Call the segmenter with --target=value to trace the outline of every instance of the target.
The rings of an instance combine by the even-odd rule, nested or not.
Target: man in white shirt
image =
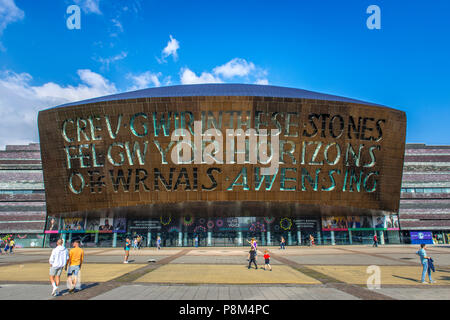
[[[51,266],[49,276],[50,274],[50,280],[53,288],[52,292],[52,296],[58,296],[58,289],[60,281],[60,276],[69,258],[68,250],[64,247],[62,238],[57,241],[57,247],[53,249],[50,257],[49,262]]]

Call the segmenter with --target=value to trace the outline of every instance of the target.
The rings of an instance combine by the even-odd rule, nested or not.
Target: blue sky
[[[71,101],[147,87],[206,82],[258,83],[294,87],[374,102],[403,110],[407,115],[407,143],[450,144],[448,121],[450,117],[450,18],[450,1],[383,1],[379,0],[313,1],[233,1],[72,0],[0,0],[0,145],[38,141],[36,115],[39,110]],[[66,25],[68,6],[73,4],[81,7],[81,30],[69,30]],[[374,4],[381,8],[381,30],[369,30],[366,25],[368,6]]]

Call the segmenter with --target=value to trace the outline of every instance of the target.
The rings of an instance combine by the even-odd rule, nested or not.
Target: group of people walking
[[[252,262],[253,263],[255,267],[255,269],[259,269],[256,262],[257,258],[257,242],[255,238],[252,238],[251,241],[247,241],[251,246],[248,256],[248,262],[249,260],[248,269],[252,268],[251,267]],[[268,250],[264,250],[264,254],[263,256],[265,263],[264,268],[262,269],[266,270],[268,269],[272,272],[272,268],[270,264],[270,256]]]
[[[59,296],[60,277],[63,271],[67,271],[67,285],[70,293],[74,292],[80,277],[80,272],[84,259],[84,251],[80,246],[80,240],[73,241],[70,251],[64,246],[64,239],[58,239],[57,246],[53,249],[49,259],[50,267],[49,275],[52,288],[52,296]],[[432,280],[431,273],[435,271],[433,259],[425,252],[426,244],[421,244],[420,250],[415,253],[419,255],[422,267],[422,272],[421,283],[426,283],[425,279],[428,274],[429,283],[436,283]],[[254,237],[249,242],[250,248],[248,255],[248,269],[251,269],[252,264],[258,269],[257,263],[258,249],[258,244]],[[124,263],[128,263],[129,253],[135,239],[132,241],[126,237],[124,248],[125,252]],[[263,269],[273,271],[270,262],[270,254],[266,248],[263,255],[264,261],[264,265]],[[285,249],[285,239],[281,236],[280,243],[280,249]],[[10,247],[14,247],[14,240],[10,239],[6,244]],[[157,248],[160,249],[161,240],[159,236],[157,239]],[[314,238],[310,235],[310,245],[314,245]]]
[[[140,250],[142,246],[143,242],[143,237],[139,235],[138,234],[135,238],[134,236],[133,243],[133,249],[138,250]]]
[[[249,261],[248,268],[249,270],[251,267],[252,262],[256,268],[254,269],[258,269],[256,261],[257,261],[257,252],[258,254],[257,246],[257,242],[255,238],[253,238],[249,241],[247,240],[251,247],[248,255],[248,259],[247,260]],[[268,250],[264,250],[264,254],[263,256],[265,263],[264,270],[268,269],[272,272],[272,268],[270,265],[270,256]],[[286,247],[286,242],[285,238],[281,235],[280,242],[280,249],[285,251]],[[310,234],[309,239],[310,246],[314,246],[314,237]]]
[[[284,237],[282,236],[281,235],[280,244],[280,248],[281,250],[285,250],[286,248],[286,241]],[[310,234],[309,237],[309,246],[313,246],[315,245],[315,241],[314,236]]]
[[[72,244],[72,248],[70,251],[65,248],[64,244],[64,240],[60,239],[57,242],[57,246],[53,249],[49,260],[50,266],[50,270],[49,274],[52,287],[52,296],[57,296],[59,293],[60,277],[64,269],[67,273],[67,285],[70,293],[74,292],[79,280],[81,267],[84,259],[84,250],[80,248],[80,240],[75,240]]]
[[[138,236],[133,239],[133,243],[128,236],[125,240],[124,247],[124,259],[123,263],[127,264],[128,262],[129,264],[129,256],[132,245],[134,249],[136,249],[140,250],[143,239],[141,236]],[[158,236],[156,240],[156,246],[159,251],[161,248],[161,238]]]
[[[15,247],[15,243],[14,238],[10,237],[9,236],[6,240],[0,239],[0,254],[3,254],[3,252],[1,248],[1,245],[4,245],[3,249],[5,254],[8,254],[8,250],[10,255],[11,254],[13,254],[13,250]]]
[[[435,272],[434,262],[432,258],[428,256],[425,250],[426,245],[421,243],[420,250],[415,253],[420,257],[422,268],[422,272],[421,283],[424,284],[426,283],[425,279],[428,274],[429,283],[435,283],[431,276],[431,272]],[[253,238],[249,241],[247,240],[251,247],[248,256],[248,269],[250,269],[253,262],[255,269],[258,269],[257,262],[257,252],[258,254],[257,246],[257,242],[255,238]],[[267,249],[264,252],[264,257],[265,263],[264,269],[265,271],[268,267],[271,272],[272,268],[270,265],[270,256]],[[280,249],[285,250],[285,241],[284,237],[281,237],[280,242]],[[310,242],[310,246],[314,246],[314,238],[311,234],[309,238]],[[374,246],[378,247],[378,240],[376,234],[374,237]]]

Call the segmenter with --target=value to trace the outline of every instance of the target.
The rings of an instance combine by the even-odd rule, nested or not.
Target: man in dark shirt
[[[251,263],[253,262],[255,266],[255,269],[258,269],[256,262],[256,251],[254,247],[252,245],[252,247],[249,253],[250,253],[250,256],[248,268],[249,270],[251,267]]]

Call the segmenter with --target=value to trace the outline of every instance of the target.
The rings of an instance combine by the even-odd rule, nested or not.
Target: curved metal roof
[[[101,97],[61,105],[56,107],[62,107],[117,100],[162,97],[204,96],[252,96],[307,99],[325,100],[363,104],[377,106],[381,106],[376,104],[339,96],[324,94],[316,92],[293,88],[265,85],[243,84],[195,84],[193,85],[181,85],[143,89],[137,91],[127,92]]]

